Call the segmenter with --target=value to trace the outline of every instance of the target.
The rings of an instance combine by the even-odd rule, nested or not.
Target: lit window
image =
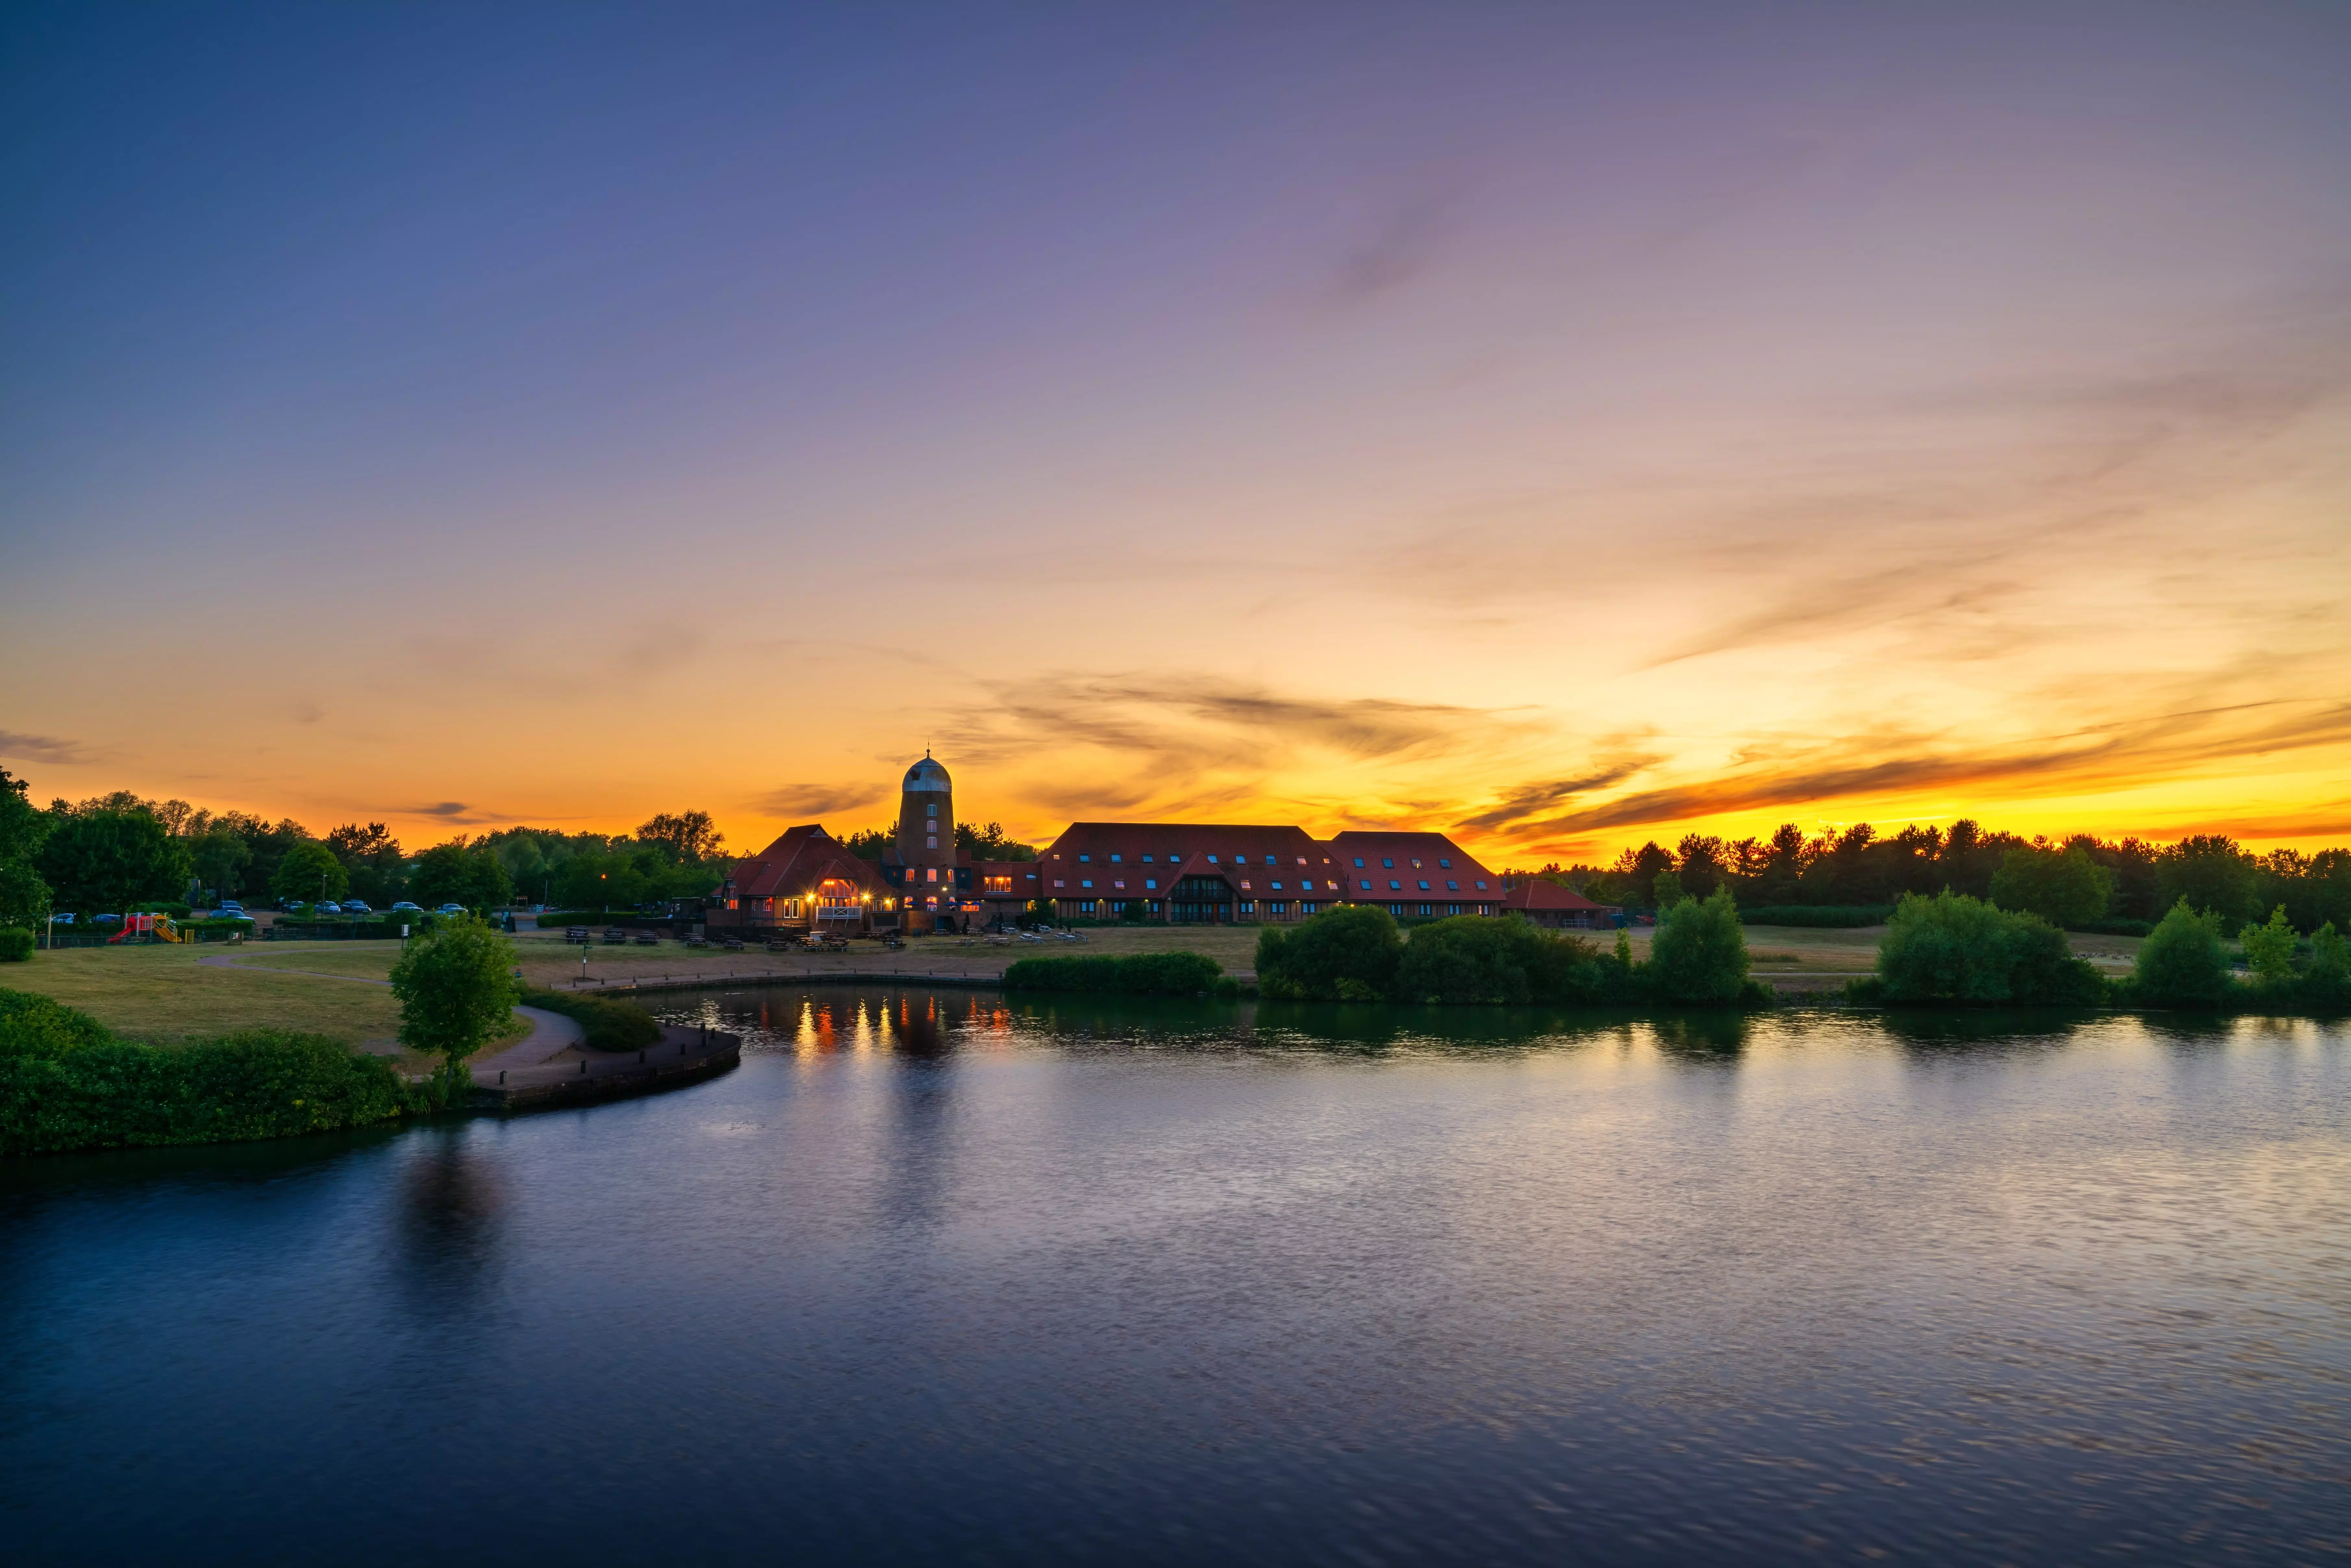
[[[1057,878],[1053,883],[1053,886],[1058,890],[1066,886],[1065,882]]]
[[[925,878],[927,882],[935,883],[938,881],[938,870],[935,867],[925,869]]]
[[[1248,890],[1251,888],[1251,883],[1249,880],[1246,879],[1242,879],[1239,883],[1240,888],[1244,890]]]
[[[1126,883],[1122,880],[1113,880],[1113,888],[1116,890],[1124,890]]]
[[[1411,862],[1412,868],[1416,870],[1423,869],[1423,863],[1421,860],[1417,858],[1414,858]]]

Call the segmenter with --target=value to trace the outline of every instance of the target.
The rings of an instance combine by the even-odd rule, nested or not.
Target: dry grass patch
[[[333,980],[318,974],[277,974],[235,967],[199,966],[197,956],[219,956],[221,948],[164,945],[118,949],[85,948],[37,952],[31,961],[0,971],[0,986],[46,996],[84,1011],[126,1038],[163,1044],[255,1027],[275,1027],[329,1035],[357,1044],[388,1046],[398,1028],[398,1008],[388,988]]]

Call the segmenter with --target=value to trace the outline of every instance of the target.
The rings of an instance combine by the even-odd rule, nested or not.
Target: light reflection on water
[[[974,991],[813,988],[678,998],[671,1016],[744,1031],[746,1065],[722,1080],[641,1102],[355,1137],[18,1163],[0,1187],[0,1508],[21,1561],[493,1558],[1482,1562],[1907,1557],[1949,1561],[2317,1559],[2351,1537],[2346,1030],[2306,1022],[2062,1023],[2036,1015],[1625,1017],[1088,1000],[1027,1003]]]

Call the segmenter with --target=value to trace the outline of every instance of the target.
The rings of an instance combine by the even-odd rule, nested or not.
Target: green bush
[[[1236,988],[1213,959],[1196,952],[1172,952],[1123,956],[1075,956],[1023,958],[1008,967],[1002,981],[1005,989],[1071,992],[1119,992],[1142,995],[1189,996],[1206,992],[1231,994]]]
[[[2236,988],[2220,935],[2221,915],[2217,910],[2199,915],[2192,911],[2187,896],[2182,895],[2140,946],[2130,984],[2130,998],[2136,1002],[2171,1007],[2216,1007],[2230,1000]]]
[[[2072,956],[2063,933],[2036,915],[2010,912],[1948,890],[1933,899],[1907,894],[1896,909],[1879,949],[1877,988],[1847,988],[1854,999],[1882,999],[1888,1002],[1970,1005],[2032,1004],[2095,1006],[2105,1000],[2105,982],[2087,961]]]
[[[386,1061],[360,1054],[330,1038],[260,1029],[165,1049],[116,1039],[88,1017],[43,998],[0,990],[0,1155],[96,1147],[213,1143],[291,1135],[381,1122],[423,1107]]]
[[[555,1012],[582,1024],[586,1044],[591,1049],[614,1051],[641,1050],[662,1040],[662,1027],[653,1016],[632,1003],[593,996],[532,989],[521,993],[521,1004]]]
[[[2264,925],[2244,925],[2240,933],[2240,944],[2251,968],[2262,981],[2273,984],[2294,977],[2294,959],[2299,937],[2287,921],[2284,906],[2279,904]]]
[[[1822,928],[1860,928],[1885,923],[1893,912],[1891,905],[1769,905],[1740,911],[1740,920],[1747,925],[1794,926]]]
[[[1740,998],[1748,977],[1750,960],[1735,903],[1729,888],[1719,886],[1709,897],[1700,900],[1685,898],[1666,911],[1652,942],[1648,976],[1651,986],[1661,999],[1682,1004],[1716,1005],[1733,1003]]]
[[[0,961],[17,962],[29,960],[35,951],[36,940],[34,932],[23,926],[0,927]]]
[[[1313,916],[1293,927],[1267,926],[1260,935],[1255,956],[1260,994],[1288,999],[1378,1000],[1389,994],[1403,956],[1403,940],[1390,915],[1374,905],[1349,904]]]
[[[1578,937],[1551,936],[1520,917],[1454,916],[1416,928],[1398,964],[1393,990],[1398,1000],[1458,1004],[1599,1000],[1608,988],[1597,951]]]

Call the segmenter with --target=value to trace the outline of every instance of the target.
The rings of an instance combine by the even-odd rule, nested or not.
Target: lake
[[[0,1524],[8,1563],[496,1562],[1241,1563],[2326,1561],[2351,1545],[2351,1031],[2334,1024],[1790,1015],[1648,1023],[1604,1017],[1178,1003],[1011,1003],[986,992],[782,989],[673,998],[672,1014],[745,1030],[744,1066],[717,1081],[632,1103],[278,1144],[9,1161],[0,1178]]]

